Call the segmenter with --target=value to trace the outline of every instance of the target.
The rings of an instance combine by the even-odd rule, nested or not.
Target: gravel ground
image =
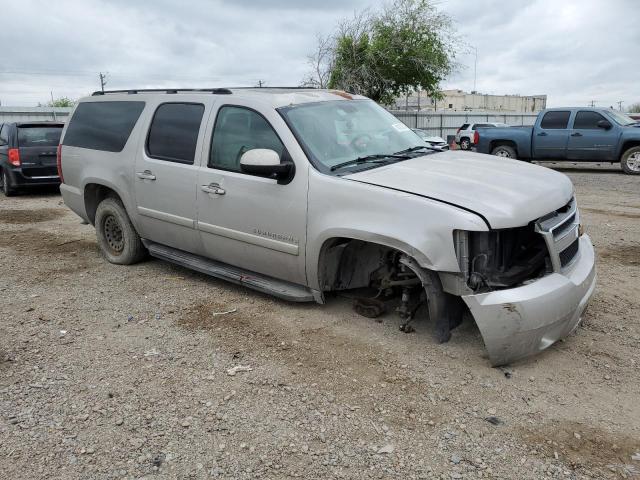
[[[630,478],[640,473],[640,221],[640,178],[622,175],[617,167],[576,168],[570,165],[555,165],[574,180],[585,226],[598,251],[599,282],[595,297],[578,332],[538,356],[503,369],[490,368],[477,327],[469,321],[456,330],[449,344],[436,345],[426,322],[416,323],[416,333],[401,334],[397,317],[388,314],[381,324],[354,314],[348,299],[334,296],[325,306],[290,304],[156,260],[129,267],[110,265],[98,253],[93,226],[81,225],[53,191],[0,200],[0,479],[215,478],[446,478]]]

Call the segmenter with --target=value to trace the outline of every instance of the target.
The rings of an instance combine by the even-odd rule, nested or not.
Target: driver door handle
[[[219,184],[215,183],[212,183],[208,185],[202,185],[201,188],[202,191],[208,193],[219,195],[223,195],[227,192],[222,188],[221,188]]]
[[[578,132],[575,132],[570,135],[574,137],[579,137],[583,136],[582,134]]]
[[[152,174],[151,170],[146,170],[142,172],[136,172],[137,177],[141,179],[156,181],[156,176]]]
[[[541,132],[536,135],[540,136],[545,136],[549,135],[545,132]]]

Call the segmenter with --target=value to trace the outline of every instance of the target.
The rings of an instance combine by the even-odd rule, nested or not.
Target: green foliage
[[[47,106],[52,107],[72,107],[74,106],[76,102],[66,97],[61,97],[47,103]]]
[[[332,67],[328,88],[336,88],[365,95],[381,103],[391,103],[395,97],[419,89],[424,90],[430,95],[437,97],[439,93],[439,84],[454,70],[454,38],[449,17],[438,12],[429,0],[395,0],[382,12],[375,15],[364,13],[341,25],[335,40]]]

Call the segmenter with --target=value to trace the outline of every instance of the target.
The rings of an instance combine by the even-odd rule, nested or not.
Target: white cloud
[[[637,23],[640,16],[640,0],[573,0],[499,1],[495,0],[475,1],[471,10],[466,0],[451,0],[441,5],[455,20],[458,30],[464,37],[464,41],[478,48],[477,90],[486,93],[509,94],[549,94],[549,106],[572,105],[585,105],[593,100],[599,106],[610,106],[621,100],[627,105],[640,100],[640,89],[636,80],[640,65],[637,48],[640,43],[640,30]],[[460,59],[467,67],[445,83],[447,87],[472,90],[474,54],[468,54]]]
[[[79,97],[99,88],[98,72],[109,72],[107,88],[245,86],[264,80],[269,85],[297,85],[306,72],[306,55],[314,48],[316,32],[329,33],[340,19],[351,16],[356,9],[381,5],[365,0],[193,0],[189,2],[166,0],[62,0],[54,3],[42,0],[24,0],[3,4],[3,26],[0,30],[0,44],[11,47],[4,50],[0,67],[0,101],[5,105],[33,105],[47,100],[52,89],[55,96]],[[478,47],[477,90],[489,93],[549,94],[549,104],[585,104],[592,100],[607,106],[621,99],[628,103],[640,100],[640,91],[635,77],[640,69],[640,57],[636,51],[640,41],[640,29],[636,24],[640,14],[640,0],[513,0],[509,1],[489,0],[450,0],[437,2],[455,21],[458,32],[468,44]],[[448,80],[444,86],[469,90],[473,87],[473,54],[462,54],[458,59],[468,67]]]

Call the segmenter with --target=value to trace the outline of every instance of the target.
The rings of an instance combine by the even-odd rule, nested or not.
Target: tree
[[[319,44],[318,51],[330,50],[322,63],[329,71],[328,87],[365,95],[381,103],[390,104],[396,96],[423,89],[429,96],[439,98],[439,85],[454,69],[456,39],[448,16],[437,11],[431,0],[394,0],[380,12],[363,11],[340,24],[331,41]]]
[[[629,106],[629,108],[627,109],[629,113],[640,113],[640,102],[636,103],[635,103]]]
[[[307,57],[307,62],[310,67],[310,70],[306,78],[301,82],[301,86],[324,89],[328,87],[330,75],[333,68],[334,50],[334,39],[330,36],[317,35],[317,46],[315,51]]]
[[[47,106],[52,107],[73,107],[75,104],[77,102],[66,97],[61,97],[47,103]]]

